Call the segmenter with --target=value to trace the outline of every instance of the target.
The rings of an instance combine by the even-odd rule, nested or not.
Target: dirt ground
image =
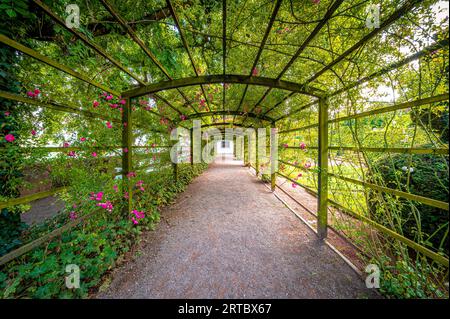
[[[250,174],[240,161],[218,160],[183,192],[174,204],[162,210],[162,219],[156,230],[145,234],[133,258],[112,272],[110,285],[103,289],[95,298],[377,298],[376,293],[366,288],[362,280],[346,263],[327,246],[271,193],[263,183]]]

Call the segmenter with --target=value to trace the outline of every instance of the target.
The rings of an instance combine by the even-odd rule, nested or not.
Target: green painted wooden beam
[[[303,83],[308,84],[315,80],[327,71],[350,55],[376,36],[380,34],[395,22],[411,11],[415,6],[424,0],[406,0],[403,5],[392,14],[385,20],[381,22],[379,28],[376,28],[372,31],[366,35],[359,41],[340,55],[330,63],[319,71],[314,73],[315,74]]]
[[[277,123],[280,120],[287,118],[304,110],[314,105],[318,104],[319,100],[317,100],[315,101],[302,106],[299,108],[295,110],[294,110],[287,114],[276,119],[275,120]]]
[[[177,108],[166,99],[160,95],[156,94],[153,94],[154,98],[155,98],[162,101],[172,109],[178,113],[180,115],[184,114]]]
[[[262,120],[272,122],[273,120],[269,117],[263,116],[265,117],[261,117],[254,113],[247,113],[239,111],[225,111],[219,110],[217,111],[203,112],[195,114],[188,115],[186,119],[192,119],[210,116],[217,115],[230,115],[243,116],[247,115],[249,117],[254,118],[258,118]],[[233,125],[238,126],[239,124],[235,123],[237,124],[233,124]]]
[[[263,114],[264,115],[268,114],[270,112],[289,99],[294,95],[297,94],[294,92],[292,92],[290,93],[283,98],[282,100],[277,103],[272,107],[267,109]]]
[[[0,202],[0,210],[4,208],[22,204],[26,204],[35,200],[45,198],[56,194],[62,192],[68,188],[66,187],[60,187],[58,188],[46,191],[36,193],[29,195],[24,196],[17,198],[13,198],[6,201]]]
[[[127,22],[123,19],[116,9],[106,0],[100,0],[103,5],[112,16],[126,31],[131,38],[144,52],[160,70],[169,80],[173,80],[172,76],[168,72],[157,58],[137,35]],[[177,89],[179,93],[185,100],[190,105],[196,113],[197,111],[189,100],[181,90]]]
[[[38,99],[29,98],[25,97],[15,94],[0,90],[0,97],[3,98],[42,107],[70,113],[78,114],[82,115],[86,117],[104,120],[110,121],[116,123],[120,123],[120,120],[105,116],[99,113],[96,113],[80,109],[80,107],[64,105],[59,104],[55,102],[47,101],[45,102]]]
[[[81,74],[74,70],[60,63],[41,54],[36,51],[21,44],[9,38],[2,34],[0,34],[0,42],[13,48],[31,57],[52,67],[68,74],[83,81],[112,94],[116,96],[120,96],[120,92],[111,89],[89,78],[88,76]]]
[[[226,39],[227,27],[227,4],[226,0],[222,0],[222,74],[225,75],[226,73],[226,62],[227,48],[226,44],[227,38]],[[226,93],[225,86],[223,86],[222,91],[222,110],[225,111],[226,99]],[[225,120],[225,116],[223,116],[224,121]]]
[[[100,1],[106,9],[119,23],[127,32],[128,34],[139,46],[153,62],[163,73],[166,76],[170,79],[172,79],[168,72],[155,56],[135,33],[133,30],[127,23],[120,15],[117,11],[108,1],[104,0],[100,0]]]
[[[165,81],[153,84],[140,88],[136,88],[122,93],[123,96],[132,97],[136,97],[165,90],[173,89],[183,87],[205,84],[226,83],[245,84],[270,87],[278,88],[283,90],[294,91],[299,93],[316,97],[322,96],[323,92],[311,87],[299,85],[297,83],[269,78],[234,74],[227,74],[225,75],[209,75],[183,78],[170,81]]]
[[[306,189],[315,195],[318,195],[318,192],[313,189],[309,186],[303,184],[283,174],[284,173],[277,172],[278,175],[292,182],[293,183]]]
[[[345,213],[355,218],[373,226],[378,230],[383,233],[388,235],[398,240],[417,251],[448,268],[449,264],[448,259],[441,255],[436,253],[425,247],[407,238],[384,226],[379,224],[372,220],[360,214],[356,213],[351,210],[332,200],[328,198],[328,203],[333,206],[341,210]],[[305,188],[307,190],[316,195],[319,193],[307,186],[302,184],[283,174],[278,172],[278,175],[289,180],[295,184]]]
[[[79,39],[86,45],[92,49],[100,55],[109,61],[117,67],[122,71],[140,83],[143,85],[147,84],[136,75],[131,72],[118,61],[113,58],[109,55],[99,46],[91,41],[82,33],[76,30],[76,28],[72,28],[68,27],[64,20],[57,15],[47,6],[43,2],[39,0],[33,0],[33,2],[43,10],[50,18]]]
[[[328,98],[321,98],[319,101],[319,110],[318,119],[319,123],[318,146],[318,166],[319,170],[318,179],[318,202],[317,233],[320,239],[324,239],[327,237],[328,215],[328,145]]]
[[[258,63],[266,43],[269,35],[271,31],[277,15],[282,3],[282,0],[277,0],[275,3],[273,11],[270,19],[261,42],[260,42],[256,57],[251,68],[249,74],[250,72],[249,76],[252,76],[253,72],[253,71],[256,67]],[[240,110],[248,89],[248,84],[244,87],[244,91],[241,98],[237,108],[236,107],[236,111]],[[256,106],[258,104],[256,104],[250,112],[252,112]]]
[[[166,0],[167,6],[174,20],[178,30],[183,45],[187,53],[195,74],[197,76],[199,76],[198,71],[196,66],[190,49],[182,28],[177,15],[173,6],[170,0]],[[211,109],[209,100],[204,89],[203,85],[200,85],[201,90],[205,100],[207,104],[207,108],[210,112]]]
[[[216,123],[211,123],[202,125],[202,128],[218,126],[230,126],[232,129],[232,127],[245,128],[254,128],[251,126],[245,126],[237,123],[231,122],[220,122]],[[229,111],[224,111],[227,112]]]
[[[338,175],[333,173],[329,173],[328,175],[335,178],[368,188],[378,191],[391,194],[396,196],[425,204],[429,206],[436,207],[448,211],[449,209],[449,203],[444,202],[417,195],[378,185],[346,177]]]
[[[433,260],[438,263],[448,268],[449,266],[449,262],[448,258],[436,253],[425,247],[409,239],[386,227],[364,216],[349,209],[334,201],[329,199],[328,202],[332,205],[350,215],[357,219],[362,221],[372,226],[380,232],[398,240],[406,245],[411,248],[419,252]]]
[[[426,154],[445,155],[449,156],[449,149],[447,148],[393,148],[387,147],[383,148],[361,147],[356,147],[334,146],[329,146],[329,151],[340,151],[363,152],[374,152],[391,153],[414,154]],[[288,149],[292,149],[303,150],[300,146],[283,146],[279,146],[280,150]],[[316,146],[308,146],[307,149],[317,150],[319,148]]]
[[[397,104],[390,106],[359,113],[357,114],[347,116],[329,120],[329,123],[333,123],[343,121],[379,114],[390,112],[398,110],[421,106],[444,101],[449,100],[449,93],[442,94],[426,98],[413,100],[413,101]]]
[[[314,29],[308,36],[295,53],[290,60],[279,74],[276,79],[280,80],[297,59],[300,55],[317,35],[332,17],[334,13],[340,6],[343,2],[343,0],[336,0],[328,9],[324,16],[316,26]],[[263,101],[266,96],[271,92],[271,88],[269,88],[255,105],[252,110]],[[277,107],[287,99],[283,99],[283,101],[275,105],[267,110],[264,114],[268,113]],[[289,97],[295,94],[293,91]]]
[[[31,151],[38,150],[36,151],[57,152],[80,151],[93,150],[112,150],[121,149],[121,146],[101,146],[79,147],[60,147],[44,146],[42,147],[25,147],[21,148],[21,150],[26,151]]]
[[[305,172],[311,172],[313,171],[309,170],[302,166],[296,165],[294,164],[281,159],[278,159],[278,161],[282,163],[296,168],[301,170]]]
[[[387,107],[376,109],[352,115],[329,120],[328,123],[332,123],[365,117],[373,115],[385,113],[394,111],[404,109],[426,105],[443,101],[449,100],[449,93],[445,93],[439,95],[403,103],[394,105]],[[278,132],[281,134],[287,133],[309,129],[314,128],[320,125],[317,123],[306,126],[286,130]]]
[[[75,220],[71,221],[63,226],[52,231],[39,238],[16,249],[0,257],[0,265],[4,265],[10,261],[15,259],[34,249],[69,230],[83,222],[89,218],[97,214],[102,213],[99,211],[95,211],[79,217]]]
[[[382,69],[356,81],[342,88],[331,93],[329,96],[334,96],[340,94],[360,85],[380,76],[390,72],[391,71],[399,68],[413,61],[417,60],[426,55],[430,53],[444,48],[448,48],[449,44],[449,38],[440,41],[432,45],[427,47],[420,51],[400,61],[393,63]]]
[[[415,154],[426,154],[445,155],[449,155],[449,148],[388,148],[390,147],[384,148],[360,147],[354,147],[334,146],[330,146],[328,150],[339,151],[365,152],[373,152],[392,153]]]

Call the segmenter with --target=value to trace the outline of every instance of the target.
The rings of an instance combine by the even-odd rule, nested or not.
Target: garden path
[[[174,204],[163,209],[160,222],[154,231],[146,233],[131,259],[112,272],[110,285],[103,287],[96,298],[370,298],[377,297],[374,292],[366,288],[364,282],[343,260],[324,243],[271,193],[263,183],[250,174],[240,161],[219,158],[202,175],[195,179],[177,199]]]

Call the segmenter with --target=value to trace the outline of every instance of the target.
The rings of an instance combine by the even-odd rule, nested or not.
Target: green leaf
[[[17,15],[15,11],[11,9],[7,9],[6,12],[9,17],[12,18],[16,17]]]

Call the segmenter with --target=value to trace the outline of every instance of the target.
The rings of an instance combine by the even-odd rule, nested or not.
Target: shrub
[[[161,170],[155,173],[139,176],[144,182],[146,189],[138,195],[133,197],[133,205],[140,210],[145,210],[145,216],[136,226],[131,222],[128,216],[124,216],[120,205],[115,205],[113,212],[108,212],[93,205],[90,210],[96,213],[84,223],[65,232],[60,236],[20,257],[13,260],[0,268],[0,298],[83,298],[88,297],[89,293],[95,292],[101,284],[105,274],[112,269],[139,240],[139,235],[145,230],[151,230],[159,220],[159,207],[170,203],[179,192],[183,191],[187,184],[208,166],[204,164],[191,165],[180,165],[178,182],[174,182],[171,169]],[[68,214],[62,214],[49,221],[30,230],[27,235],[28,241],[35,239],[48,232],[51,225],[59,227],[69,221]],[[69,264],[79,265],[81,272],[80,289],[66,289],[64,282],[66,274],[65,267]],[[73,188],[74,195],[79,194],[83,186],[76,183]],[[85,204],[83,214],[88,213],[90,209]],[[72,194],[65,195],[69,200]]]
[[[441,201],[448,202],[449,188],[449,182],[448,169],[449,161],[447,156],[440,156],[429,154],[397,154],[393,155],[386,155],[373,164],[373,168],[376,172],[386,187],[392,188]],[[422,244],[431,245],[436,249],[443,247],[448,255],[448,236],[443,243],[441,242],[445,235],[445,227],[438,231],[439,227],[445,225],[448,221],[448,212],[438,208],[430,206],[417,202],[412,202],[401,199],[398,200],[403,204],[398,206],[399,208],[398,214],[402,223],[401,228],[405,236],[409,238],[418,240],[419,231],[423,236],[423,240]],[[373,200],[371,208],[372,217],[382,224],[387,224],[385,216],[386,212],[375,214],[376,200]],[[416,208],[420,218],[420,224],[415,220],[412,204]],[[388,212],[393,215],[396,212]],[[410,174],[407,173],[411,170]]]

